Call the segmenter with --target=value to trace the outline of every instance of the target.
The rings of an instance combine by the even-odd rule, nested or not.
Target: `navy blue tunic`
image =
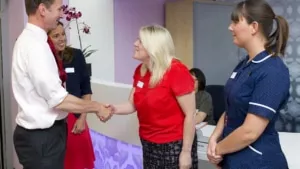
[[[66,87],[67,91],[71,94],[75,96],[80,98],[85,95],[89,94],[93,94],[92,93],[90,82],[90,78],[87,71],[86,66],[86,62],[84,57],[82,51],[78,49],[72,48],[73,59],[70,63],[64,62],[64,67],[67,74]],[[78,116],[79,118],[80,114],[75,114],[77,118]]]
[[[227,136],[237,128],[242,125],[248,113],[251,113],[268,119],[269,123],[260,137],[253,143],[247,147],[237,152],[225,155],[223,163],[223,169],[286,169],[288,168],[286,159],[281,149],[278,133],[275,129],[275,123],[279,114],[279,110],[284,107],[289,97],[289,92],[290,82],[288,69],[285,65],[280,57],[270,55],[265,51],[259,54],[250,62],[248,62],[248,57],[238,64],[238,65],[234,70],[225,87],[226,110],[225,125],[223,133],[223,137]]]

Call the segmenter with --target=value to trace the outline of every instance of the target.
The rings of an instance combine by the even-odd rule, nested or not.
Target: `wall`
[[[4,114],[6,125],[6,144],[5,148],[6,158],[5,160],[8,164],[7,168],[12,168],[12,164],[14,163],[16,167],[19,167],[17,158],[13,158],[14,153],[13,149],[12,140],[12,132],[15,126],[15,121],[14,121],[17,111],[17,106],[15,101],[12,95],[11,86],[11,59],[13,46],[16,39],[22,30],[24,26],[24,1],[16,0],[11,0],[1,4],[3,11],[1,14],[1,29],[2,41],[2,56],[3,62],[2,66],[3,74],[3,78],[4,100]]]
[[[134,70],[139,62],[132,58],[134,51],[133,42],[139,37],[138,33],[141,26],[152,24],[164,25],[164,4],[165,0],[114,0],[114,20],[115,28],[114,26],[115,38],[115,82],[121,83],[132,84],[132,77]]]
[[[92,64],[92,77],[98,79],[106,81],[114,81],[114,26],[113,0],[90,0],[86,1],[78,0],[69,0],[69,5],[76,8],[82,12],[81,22],[85,22],[87,24],[91,27],[91,35],[83,35],[82,38],[83,48],[91,44],[91,49],[97,49],[98,51],[89,57],[87,58],[87,62]],[[74,47],[79,48],[79,43],[77,34],[77,30],[75,28],[75,22],[71,23],[70,38],[70,44]]]
[[[299,57],[300,53],[300,46],[299,42],[300,34],[300,23],[299,19],[300,13],[300,1],[296,0],[284,1],[269,0],[270,4],[273,6],[276,13],[283,16],[288,20],[290,29],[290,36],[289,41],[287,47],[286,56],[284,60],[288,67],[290,71],[291,86],[290,87],[291,96],[287,105],[284,110],[281,111],[281,115],[277,123],[277,128],[279,131],[296,132],[300,132],[300,80],[299,82],[300,74],[300,61]]]
[[[206,85],[224,85],[228,79],[232,72],[232,69],[237,65],[240,60],[238,58],[238,50],[237,46],[232,43],[232,34],[228,31],[228,27],[230,23],[229,17],[234,7],[234,3],[218,4],[213,4],[194,2],[194,21],[193,25],[194,35],[193,34],[194,42],[194,67],[201,68],[206,77]],[[227,61],[224,63],[220,65],[220,61]]]

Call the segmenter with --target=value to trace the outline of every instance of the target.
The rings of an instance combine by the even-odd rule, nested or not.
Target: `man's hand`
[[[76,120],[76,121],[73,127],[72,132],[72,133],[76,134],[80,134],[84,131],[86,126],[85,127],[86,123],[86,119],[81,116]]]

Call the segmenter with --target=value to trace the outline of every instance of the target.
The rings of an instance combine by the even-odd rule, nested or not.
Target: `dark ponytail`
[[[289,26],[285,18],[284,18],[280,16],[276,16],[277,25],[278,37],[276,43],[276,51],[274,51],[278,54],[281,54],[283,56],[285,54],[285,50],[287,45],[287,43],[289,36]]]
[[[265,47],[269,52],[273,52],[275,55],[276,56],[281,55],[282,57],[285,53],[287,42],[289,35],[289,27],[287,22],[286,19],[281,16],[277,16],[279,15],[275,16],[274,20],[276,23],[276,31],[267,38],[268,42],[266,43]]]

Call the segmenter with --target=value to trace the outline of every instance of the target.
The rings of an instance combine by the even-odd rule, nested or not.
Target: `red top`
[[[194,91],[194,81],[188,70],[186,66],[179,61],[174,59],[169,70],[165,74],[163,78],[160,83],[153,88],[149,88],[149,83],[151,74],[148,70],[145,75],[146,76],[141,76],[140,70],[141,68],[141,63],[136,69],[134,75],[134,80],[133,87],[135,87],[134,100],[134,104],[137,111],[137,115],[139,120],[139,132],[141,139],[156,143],[166,143],[183,139],[183,135],[184,113],[181,109],[180,105],[177,101],[176,96],[180,96]]]

